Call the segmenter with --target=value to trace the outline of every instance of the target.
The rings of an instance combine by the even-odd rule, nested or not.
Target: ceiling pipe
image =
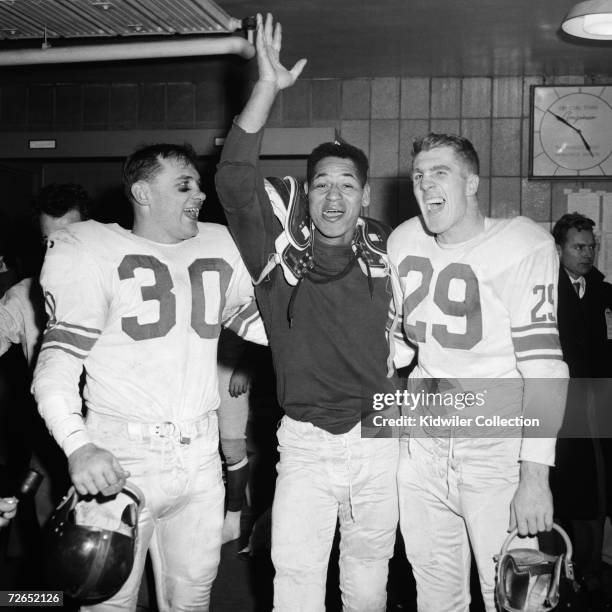
[[[256,51],[250,41],[238,36],[230,36],[218,37],[208,37],[190,38],[183,40],[170,40],[146,42],[45,48],[38,49],[0,50],[0,66],[107,61],[179,57],[234,54],[250,60]]]

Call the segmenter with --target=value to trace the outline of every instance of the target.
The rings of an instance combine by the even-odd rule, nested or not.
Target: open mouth
[[[198,207],[193,207],[191,208],[187,208],[183,211],[186,216],[195,221],[199,220],[198,219],[200,208]]]
[[[429,198],[425,201],[426,208],[428,212],[434,214],[439,212],[443,209],[445,204],[446,204],[446,200],[442,197],[435,197]]]
[[[332,222],[335,221],[344,215],[344,211],[337,209],[327,209],[322,212],[322,216],[324,220]]]

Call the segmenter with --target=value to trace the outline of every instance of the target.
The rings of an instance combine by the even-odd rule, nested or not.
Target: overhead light
[[[574,36],[583,38],[605,40],[612,40],[612,0],[585,0],[575,5],[568,13],[564,19],[561,27],[567,33]]]

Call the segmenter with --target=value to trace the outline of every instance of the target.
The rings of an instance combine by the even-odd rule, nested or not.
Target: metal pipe
[[[64,47],[52,47],[44,49],[25,49],[0,51],[0,66],[107,61],[141,59],[234,54],[239,55],[246,59],[253,57],[255,53],[253,45],[247,40],[239,36],[207,37],[190,38],[183,40],[169,40],[146,42]]]

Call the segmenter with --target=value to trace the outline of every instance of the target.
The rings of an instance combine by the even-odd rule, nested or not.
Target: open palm
[[[306,63],[305,59],[300,60],[289,70],[282,65],[279,58],[282,42],[282,29],[280,23],[273,24],[272,14],[267,13],[264,25],[262,14],[257,14],[257,30],[256,47],[259,75],[259,80],[274,83],[279,90],[292,86],[300,75]]]

